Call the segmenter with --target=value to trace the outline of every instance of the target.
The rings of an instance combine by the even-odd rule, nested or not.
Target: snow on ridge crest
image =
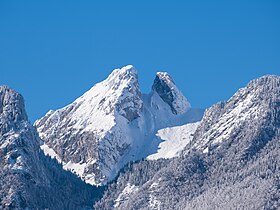
[[[125,66],[121,68],[114,69],[111,74],[110,74],[106,80],[109,80],[117,77],[118,75],[120,79],[130,79],[130,77],[133,77],[137,79],[138,75],[137,69],[132,65],[128,65],[126,66]],[[120,77],[122,76],[127,76],[125,77]]]
[[[88,91],[82,96],[76,100],[73,104],[81,104],[81,107],[77,109],[76,113],[80,113],[80,115],[76,117],[82,119],[90,113],[95,117],[99,117],[101,122],[110,116],[114,116],[117,113],[131,121],[136,118],[139,114],[139,112],[142,108],[141,95],[138,82],[137,71],[131,64],[120,69],[116,69],[103,81],[95,85]],[[92,121],[97,121],[93,119]]]
[[[103,81],[98,83],[71,104],[61,109],[49,112],[42,118],[35,122],[35,126],[40,136],[48,147],[53,150],[53,154],[64,163],[66,168],[76,171],[78,175],[88,183],[95,185],[101,185],[113,179],[122,167],[130,161],[138,160],[146,157],[155,151],[153,145],[158,142],[153,140],[158,129],[182,123],[184,115],[190,107],[189,103],[176,86],[172,78],[168,73],[157,72],[157,83],[153,85],[153,90],[152,94],[142,95],[139,86],[137,69],[131,65],[113,70],[111,74]],[[166,96],[169,101],[161,100]],[[187,117],[184,121],[192,120]],[[145,141],[148,137],[151,141]]]
[[[165,82],[169,84],[169,83],[173,83],[175,86],[175,83],[173,79],[169,73],[167,72],[157,72],[156,75],[157,76],[161,79],[165,81]]]

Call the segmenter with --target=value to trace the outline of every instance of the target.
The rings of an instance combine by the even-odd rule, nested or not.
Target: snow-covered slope
[[[120,194],[119,194],[117,198],[114,202],[115,204],[114,203],[114,208],[118,208],[118,207],[120,204],[121,203],[125,201],[131,193],[136,192],[138,189],[139,188],[134,185],[130,185],[129,182]]]
[[[112,178],[123,164],[121,158],[126,155],[132,146],[133,141],[130,127],[133,120],[139,117],[143,109],[143,104],[139,87],[136,69],[131,66],[127,66],[121,69],[117,69],[112,72],[106,80],[93,86],[90,90],[66,107],[55,111],[48,112],[46,116],[34,123],[41,137],[45,142],[45,144],[55,152],[54,156],[58,157],[64,164],[64,168],[72,170],[80,176],[87,182],[91,184],[98,185],[104,181]],[[136,126],[141,126],[140,122],[136,122]]]
[[[228,101],[216,104],[206,111],[201,124],[198,128],[194,138],[195,141],[192,147],[201,150],[205,153],[234,137],[238,136],[241,131],[243,136],[251,135],[247,137],[251,139],[253,135],[258,135],[258,133],[251,132],[251,129],[257,130],[259,125],[261,128],[261,122],[265,121],[270,110],[270,106],[274,105],[275,97],[279,96],[279,76],[268,75],[252,81],[244,88],[239,89]]]
[[[159,130],[156,135],[158,139],[164,140],[159,144],[159,148],[157,152],[147,157],[147,159],[151,160],[155,160],[161,158],[171,158],[176,157],[180,155],[180,153],[193,138],[193,136],[200,122],[195,122],[197,123],[189,123],[185,125],[180,126],[170,127],[163,129]]]
[[[217,209],[279,209],[280,203],[280,181],[279,177],[280,171],[279,163],[280,135],[280,76],[268,75],[252,81],[246,87],[241,89],[232,97],[228,101],[216,104],[207,110],[202,120],[199,124],[190,143],[184,149],[182,155],[171,160],[141,161],[134,164],[121,174],[113,184],[109,186],[103,197],[96,205],[96,209],[109,208],[115,204],[118,196],[122,196],[123,200],[119,200],[116,209]],[[173,134],[172,129],[164,129],[158,132],[166,139]],[[133,186],[136,190],[132,193],[124,193],[128,186]]]
[[[128,162],[141,159],[157,152],[160,141],[155,138],[155,134],[159,129],[174,126],[181,125],[200,120],[202,116],[202,110],[191,109],[189,103],[176,86],[170,75],[166,73],[157,73],[152,90],[151,94],[142,94],[139,89],[137,69],[130,65],[120,69],[116,69],[110,74],[106,80],[97,84],[71,104],[61,109],[54,111],[50,111],[42,118],[34,123],[44,143],[41,148],[63,163],[65,169],[69,169],[78,175],[88,183],[95,185],[100,185],[104,184],[115,177],[121,168]]]

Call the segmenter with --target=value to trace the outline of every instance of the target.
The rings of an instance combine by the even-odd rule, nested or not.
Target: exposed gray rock
[[[128,154],[134,142],[129,133],[129,127],[141,114],[143,110],[143,103],[141,93],[139,87],[137,71],[133,66],[129,65],[121,69],[117,69],[112,72],[106,80],[93,86],[90,90],[71,104],[61,109],[49,112],[42,118],[34,123],[41,137],[49,148],[53,149],[59,159],[63,162],[65,169],[69,169],[78,175],[89,184],[96,185],[102,185],[109,181],[116,176],[118,172],[131,158],[127,160],[123,160],[124,155]]]
[[[50,111],[43,117],[35,122],[35,126],[45,145],[42,146],[47,154],[50,150],[63,165],[65,169],[68,169],[75,173],[88,183],[99,186],[104,185],[115,178],[121,168],[131,161],[136,161],[146,157],[157,151],[160,140],[155,140],[158,129],[179,125],[186,123],[200,121],[203,111],[198,109],[191,110],[190,105],[187,100],[178,89],[170,76],[166,73],[158,73],[151,94],[141,94],[139,86],[137,70],[133,66],[129,65],[120,69],[116,69],[103,81],[95,85],[88,91],[72,103],[65,107],[54,111]]]
[[[174,114],[181,114],[185,112],[189,109],[190,109],[190,104],[182,94],[177,88],[171,76],[166,72],[158,72],[154,81],[152,88],[162,99],[165,102],[169,105],[171,109]]]
[[[6,86],[0,86],[0,209],[83,209],[90,208],[98,196],[99,190],[91,186],[87,185],[71,173],[63,170],[56,160],[53,160],[43,154],[40,149],[40,140],[36,131],[29,123],[25,110],[23,97],[18,93]]]
[[[245,88],[241,89],[230,99],[226,102],[216,104],[207,110],[200,125],[195,134],[193,141],[186,147],[183,155],[164,165],[154,161],[154,167],[147,167],[144,162],[137,163],[137,172],[128,171],[120,176],[108,189],[110,194],[106,192],[100,202],[96,204],[96,209],[109,209],[113,207],[117,209],[279,209],[280,205],[280,170],[279,166],[280,160],[279,150],[280,146],[280,77],[268,75],[251,82]],[[133,180],[137,174],[137,180]]]

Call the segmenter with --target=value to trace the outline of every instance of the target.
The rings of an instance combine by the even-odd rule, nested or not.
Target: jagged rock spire
[[[185,112],[190,108],[190,104],[180,91],[178,89],[176,86],[174,81],[170,75],[166,72],[158,72],[154,81],[152,88],[152,90],[156,92],[162,99],[165,102],[169,105],[171,109],[174,114],[181,114]]]

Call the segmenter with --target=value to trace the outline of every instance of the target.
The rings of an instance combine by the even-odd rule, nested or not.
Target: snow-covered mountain
[[[169,158],[174,156],[182,150],[186,143],[180,143],[181,147],[177,145],[173,148],[169,148],[174,152],[167,155],[168,151],[162,150],[158,148],[162,140],[156,134],[158,130],[173,126],[180,126],[191,122],[195,122],[200,120],[202,116],[203,110],[191,109],[189,102],[178,89],[170,75],[164,71],[157,74],[150,94],[142,94],[139,87],[137,70],[133,66],[129,65],[120,69],[116,69],[102,82],[95,85],[83,95],[67,106],[61,109],[54,111],[50,111],[42,118],[38,120],[34,124],[38,132],[44,143],[41,147],[45,153],[54,157],[63,164],[64,168],[71,170],[88,183],[95,185],[102,185],[113,179],[124,165],[131,161],[139,160],[153,154],[161,152],[158,158]],[[194,125],[189,128],[196,128]]]
[[[201,150],[205,153],[209,152],[214,148],[218,147],[226,141],[232,140],[232,138],[249,139],[255,139],[266,126],[272,124],[272,117],[274,117],[273,109],[277,108],[279,102],[280,88],[280,80],[278,76],[268,75],[252,81],[244,88],[239,89],[227,102],[222,102],[215,105],[210,108],[207,111],[200,125],[197,130],[191,147]],[[253,147],[258,146],[252,141]],[[273,125],[271,127],[267,129],[275,129]],[[247,148],[248,152],[251,148]]]
[[[34,127],[29,124],[25,110],[23,97],[18,93],[6,86],[0,86],[0,209],[78,209],[91,208],[98,191],[95,187],[87,185],[71,173],[67,172],[55,161],[45,156],[40,149],[40,139]]]
[[[246,87],[241,89],[227,101],[211,106],[205,113],[195,132],[193,137],[189,142],[180,156],[171,160],[144,161],[136,163],[128,167],[108,189],[101,200],[95,205],[96,209],[211,209],[280,209],[280,181],[279,177],[280,169],[279,165],[280,133],[280,76],[268,75],[252,81]],[[166,136],[170,136],[167,131]]]
[[[192,109],[189,103],[176,86],[170,75],[162,72],[157,73],[151,93],[143,95],[139,88],[137,70],[130,65],[113,71],[106,80],[95,85],[87,92],[68,106],[58,110],[48,112],[46,116],[35,122],[36,129],[29,123],[25,110],[23,96],[6,86],[0,86],[0,209],[90,209],[100,195],[102,189],[91,185],[104,185],[120,172],[117,178],[108,185],[101,199],[94,205],[95,209],[208,209],[271,209],[279,209],[280,205],[280,160],[279,156],[280,142],[280,77],[270,75],[251,81],[246,87],[239,90],[227,101],[219,103],[207,109],[201,121],[202,110]],[[72,173],[63,169],[69,169],[90,184],[85,183]],[[39,130],[41,139],[35,130]],[[57,160],[63,164],[58,164]]]

